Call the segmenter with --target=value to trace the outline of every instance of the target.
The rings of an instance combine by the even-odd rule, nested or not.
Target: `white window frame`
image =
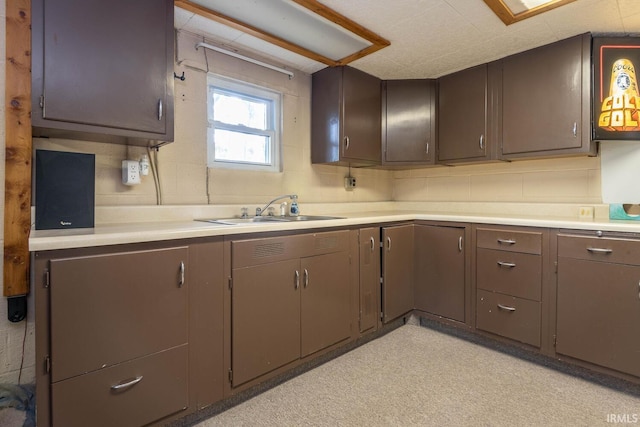
[[[207,73],[207,118],[208,122],[207,139],[207,163],[208,167],[269,172],[281,172],[282,168],[281,155],[282,103],[282,93],[250,83],[211,73]],[[261,130],[240,126],[229,125],[213,120],[213,89],[219,89],[250,98],[257,98],[269,101],[271,106],[268,110],[268,119],[271,129]],[[215,147],[214,132],[216,128],[234,131],[241,131],[245,133],[270,137],[270,164],[261,164],[246,162],[223,160],[216,160],[215,155]]]

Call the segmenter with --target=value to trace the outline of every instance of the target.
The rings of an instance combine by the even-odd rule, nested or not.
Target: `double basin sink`
[[[283,217],[279,216],[265,216],[243,217],[239,217],[219,219],[198,219],[197,221],[209,222],[210,223],[228,225],[250,224],[277,223],[289,222],[306,221],[330,220],[335,219],[343,219],[343,217],[327,216],[301,215],[297,216],[287,216]]]

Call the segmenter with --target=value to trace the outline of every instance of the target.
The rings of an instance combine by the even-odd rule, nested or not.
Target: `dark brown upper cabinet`
[[[312,154],[312,163],[324,163],[340,165],[367,166],[381,164],[381,80],[349,66],[325,68],[312,75],[312,116],[311,120],[312,132],[311,138]]]
[[[394,166],[431,165],[435,163],[435,156],[437,136],[436,129],[436,81],[431,79],[416,79],[414,80],[388,80],[383,82],[382,87],[382,165]]]
[[[442,77],[438,81],[439,88],[438,109],[438,164],[470,163],[496,160],[497,156],[499,120],[499,102],[500,76],[499,69],[496,63],[490,63],[471,68]]]
[[[590,126],[590,91],[591,35],[584,34],[505,58],[502,62],[502,158],[506,159],[557,156],[583,154],[595,155],[596,143],[591,143]]]
[[[174,6],[171,0],[108,1],[90,0],[33,0],[33,12],[32,119],[35,136],[47,136],[146,145],[173,140],[174,132],[173,115],[173,75],[174,45],[173,34]]]

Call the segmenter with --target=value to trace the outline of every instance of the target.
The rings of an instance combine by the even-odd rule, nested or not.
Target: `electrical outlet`
[[[347,176],[349,177],[345,177],[344,182],[345,189],[348,191],[352,191],[355,189],[356,185],[356,179],[355,177]]]
[[[133,185],[140,184],[140,164],[138,161],[124,160],[122,162],[122,180],[123,184],[128,185]]]
[[[579,208],[579,219],[582,220],[593,220],[594,216],[594,208],[590,206],[583,206]]]

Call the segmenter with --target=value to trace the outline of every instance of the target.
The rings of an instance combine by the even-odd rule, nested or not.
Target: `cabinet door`
[[[51,287],[51,344],[52,382],[91,372],[183,344],[188,342],[187,308],[188,294],[188,283],[182,279],[181,264],[188,274],[188,249],[184,247],[166,249],[58,259],[50,261]]]
[[[384,227],[382,233],[382,239],[384,246],[382,250],[383,274],[383,284],[382,307],[384,315],[383,320],[386,323],[412,310],[414,306],[414,225],[403,225],[405,226]]]
[[[486,64],[448,75],[439,79],[438,122],[438,162],[483,160],[486,156],[488,139],[487,130],[487,110],[488,66]]]
[[[250,267],[233,269],[232,308],[232,352],[233,388],[300,358],[300,292],[301,274],[299,260],[295,259]]]
[[[557,310],[557,339],[556,352],[563,354],[640,377],[640,365],[638,357],[640,351],[640,266],[634,266],[558,257]]]
[[[349,267],[349,253],[345,251],[305,258],[301,259],[301,285],[302,289],[301,298],[301,355],[304,357],[350,337],[350,301],[349,284],[350,280]]]
[[[342,124],[343,132],[342,151],[344,159],[357,161],[361,160],[379,163],[381,158],[381,81],[375,77],[350,67],[344,67],[343,74],[342,100],[343,104]]]
[[[141,132],[159,137],[168,133],[173,137],[173,123],[167,119],[172,112],[173,79],[169,72],[173,69],[173,4],[165,0],[115,1],[106,2],[98,0],[39,0],[42,4],[44,30],[34,46],[42,46],[42,58],[34,57],[34,97],[43,97],[34,106],[43,105],[34,115],[34,126],[53,127],[89,131],[88,125],[102,127],[102,131],[94,130],[99,133],[116,132],[113,134],[129,136],[126,132]]]
[[[465,322],[465,259],[464,242],[465,228],[460,228],[436,226],[415,225],[416,265],[415,292],[415,308],[424,311],[462,322]]]
[[[590,147],[589,122],[590,94],[589,82],[590,78],[589,66],[590,62],[590,37],[586,35],[572,38],[506,58],[503,62],[503,105],[502,152],[503,156],[515,155],[548,155],[587,152]]]
[[[383,82],[383,163],[392,163],[433,164],[435,159],[436,137],[435,128],[435,80],[391,80]]]
[[[376,328],[380,317],[380,239],[380,229],[377,227],[360,230],[359,243],[359,269],[360,273],[359,286],[359,293],[360,301],[359,306],[360,332],[364,332],[368,330]]]

